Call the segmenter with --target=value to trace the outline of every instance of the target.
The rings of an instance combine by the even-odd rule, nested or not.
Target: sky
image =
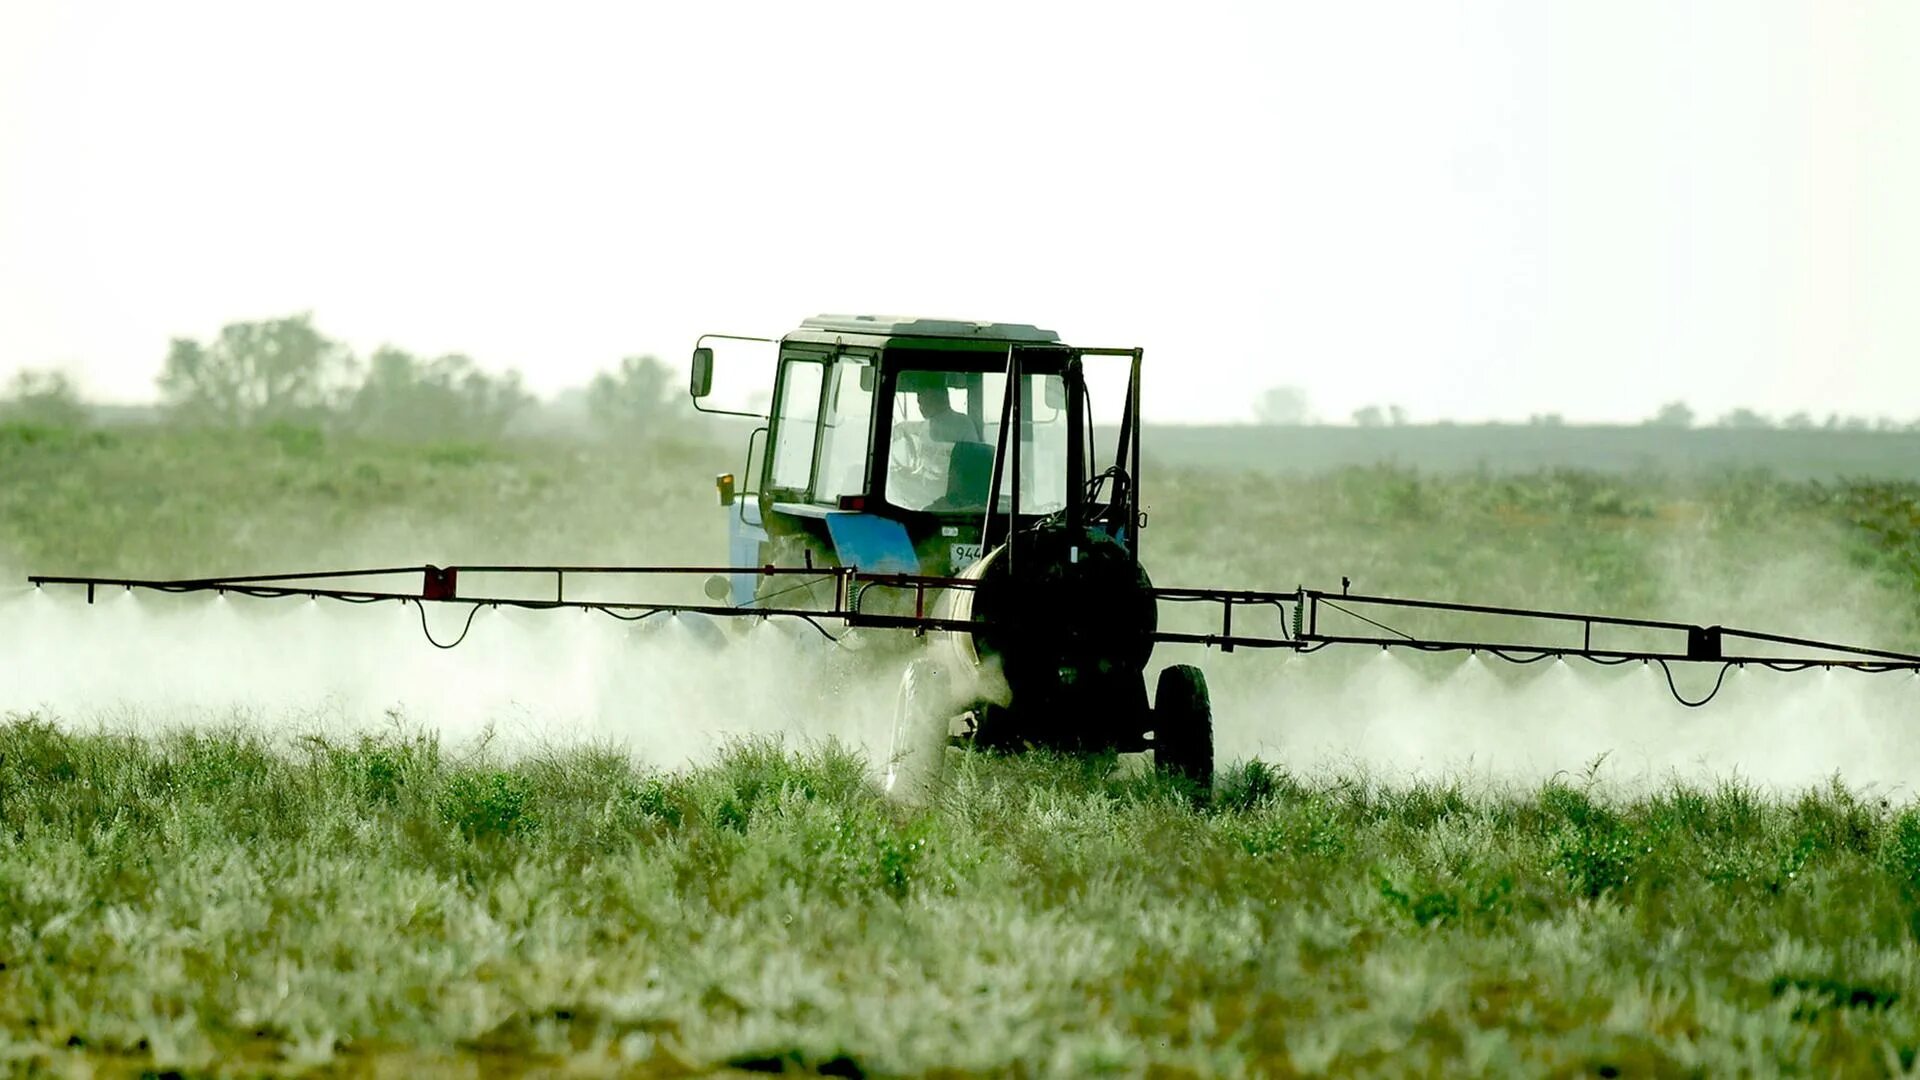
[[[907,313],[1040,324],[1076,344],[1146,348],[1145,415],[1159,421],[1244,421],[1263,388],[1296,385],[1330,421],[1368,404],[1401,404],[1413,418],[1635,421],[1680,398],[1708,418],[1733,408],[1920,417],[1920,43],[1920,5],[1906,0],[1150,4],[545,4],[0,0],[0,380],[23,368],[64,368],[99,400],[148,401],[170,337],[208,338],[224,323],[310,311],[318,327],[364,353],[385,342],[426,354],[461,352],[551,394],[639,352],[683,362],[702,331],[777,335],[815,312]]]

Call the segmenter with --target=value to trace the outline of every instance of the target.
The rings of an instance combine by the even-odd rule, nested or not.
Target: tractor
[[[914,769],[931,769],[942,745],[1152,753],[1156,766],[1205,789],[1214,770],[1211,718],[1205,677],[1191,664],[1161,669],[1150,701],[1146,682],[1157,626],[1157,599],[1141,560],[1139,400],[1142,350],[1067,346],[1055,333],[1025,324],[822,314],[777,340],[771,407],[763,416],[708,407],[716,358],[709,339],[762,340],[710,334],[695,344],[689,390],[700,411],[765,419],[749,435],[742,483],[723,473],[715,483],[727,523],[729,565],[905,575],[918,583],[911,589],[868,580],[854,597],[826,595],[831,578],[738,572],[709,579],[708,596],[736,607],[830,607],[936,620],[925,648],[905,663],[886,782],[892,790]]]

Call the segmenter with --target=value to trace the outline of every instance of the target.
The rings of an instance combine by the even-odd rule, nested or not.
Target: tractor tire
[[[950,687],[945,673],[931,658],[919,657],[909,662],[904,670],[896,702],[894,727],[883,786],[888,797],[907,802],[925,801],[937,787],[944,771],[951,715]]]
[[[1188,781],[1203,795],[1211,790],[1214,771],[1214,752],[1210,699],[1203,671],[1193,665],[1173,665],[1163,670],[1158,679],[1152,716],[1154,761],[1159,770]]]

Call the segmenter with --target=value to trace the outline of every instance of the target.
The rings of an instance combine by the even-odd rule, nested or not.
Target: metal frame
[[[695,410],[704,414],[732,416],[768,421],[772,414],[763,414],[736,410],[716,409],[703,406],[699,397],[688,396]],[[705,333],[696,338],[695,349],[701,348],[708,339],[730,340],[763,343],[776,343],[781,339],[771,339],[762,337],[717,333]]]
[[[417,566],[173,580],[43,575],[29,576],[31,586],[84,586],[88,603],[94,603],[98,589],[148,590],[169,593],[211,592],[261,598],[295,597],[353,602],[444,603],[543,610],[566,608],[596,611],[633,621],[657,614],[695,614],[730,617],[794,617],[819,625],[818,619],[836,620],[848,627],[930,631],[967,631],[981,628],[979,623],[932,616],[931,598],[938,589],[975,589],[978,581],[917,575],[867,573],[844,567],[731,567],[478,565],[441,567]],[[831,608],[795,608],[566,599],[568,576],[702,576],[735,574],[806,577],[835,583]],[[552,599],[491,595],[467,596],[457,590],[461,575],[522,575],[553,579]],[[873,587],[914,591],[914,615],[890,615],[859,610],[860,597]],[[385,578],[419,575],[420,590],[330,588],[306,583],[357,578]]]
[[[1728,627],[1594,614],[1319,591],[1302,588],[1289,592],[1187,588],[1155,588],[1157,601],[1219,604],[1221,612],[1219,633],[1160,632],[1156,640],[1219,647],[1224,653],[1239,648],[1289,649],[1307,653],[1329,645],[1365,645],[1432,652],[1483,651],[1509,661],[1525,663],[1548,657],[1584,658],[1603,663],[1629,661],[1722,663],[1736,666],[1750,664],[1790,670],[1813,667],[1870,671],[1920,671],[1920,655]],[[1431,639],[1405,633],[1349,608],[1405,609],[1547,621],[1580,626],[1580,645],[1554,645],[1531,642]],[[1595,648],[1592,633],[1597,626],[1686,634],[1685,651]],[[1235,606],[1272,606],[1291,616],[1292,632],[1284,637],[1236,634],[1231,626]],[[1327,608],[1385,631],[1389,636],[1321,633],[1321,608]],[[1780,655],[1726,651],[1728,641],[1745,641],[1839,655],[1828,656]]]
[[[360,602],[385,601],[463,603],[479,607],[576,608],[642,617],[662,613],[831,619],[850,627],[967,632],[988,628],[983,622],[934,617],[931,602],[940,590],[977,588],[980,582],[968,578],[866,573],[847,567],[730,567],[481,565],[446,567],[425,566],[172,580],[39,575],[27,578],[32,586],[84,586],[90,604],[100,588],[143,589],[174,593],[209,591],[259,597],[305,597]],[[1152,589],[1156,602],[1219,604],[1219,633],[1158,631],[1154,641],[1234,649],[1288,649],[1305,654],[1330,645],[1361,645],[1435,652],[1485,652],[1510,662],[1527,663],[1549,657],[1582,658],[1606,664],[1632,661],[1749,664],[1788,670],[1811,668],[1920,672],[1920,655],[1736,628],[1592,614],[1296,589],[1292,592],[1166,587]],[[572,600],[565,597],[568,576],[688,576],[713,575],[806,576],[835,584],[830,608],[733,607],[724,605]],[[1352,607],[1420,610],[1540,620],[1580,626],[1583,641],[1578,645],[1415,637],[1354,611]],[[552,577],[553,598],[460,595],[459,577],[476,574]],[[1593,629],[1600,626],[1686,634],[1686,650],[1594,648]],[[1235,607],[1274,607],[1294,630],[1282,637],[1234,633]],[[860,610],[860,596],[870,588],[911,590],[915,596],[913,615],[887,615]],[[420,574],[420,591],[330,588],[309,583],[357,578],[388,578]],[[1376,626],[1392,636],[1321,633],[1319,628],[1322,607]],[[1814,656],[1727,651],[1729,641],[1741,641],[1834,655]]]
[[[1127,398],[1123,405],[1119,441],[1115,454],[1115,465],[1121,466],[1127,477],[1127,494],[1123,527],[1126,546],[1135,564],[1139,563],[1142,527],[1139,501],[1141,458],[1139,428],[1143,348],[1078,348],[1074,350],[1079,356],[1110,356],[1131,358]]]
[[[1007,347],[1002,404],[981,534],[981,549],[983,553],[992,551],[996,546],[994,527],[1002,491],[1002,476],[1007,472],[1008,452],[1011,444],[1011,465],[1012,483],[1005,535],[1009,539],[1016,529],[1020,505],[1021,396],[1018,390],[1023,371],[1011,342]],[[1006,556],[1008,569],[1012,567],[1012,553],[1010,549]]]

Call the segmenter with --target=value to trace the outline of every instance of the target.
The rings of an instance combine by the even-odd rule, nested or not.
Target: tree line
[[[364,357],[316,329],[309,312],[275,319],[229,323],[208,341],[176,337],[170,343],[157,379],[160,417],[169,423],[205,427],[244,428],[275,424],[303,425],[380,438],[433,441],[497,439],[527,425],[542,405],[523,385],[517,369],[491,374],[460,353],[428,357],[386,344]],[[582,389],[560,395],[586,433],[625,438],[662,434],[682,418],[672,370],[654,356],[628,356]],[[58,371],[28,370],[16,374],[0,398],[0,417],[63,427],[85,424],[91,411],[68,376]]]
[[[527,427],[542,407],[514,370],[491,374],[460,353],[426,357],[386,344],[362,358],[314,327],[310,312],[280,318],[227,324],[209,341],[173,338],[156,381],[162,418],[177,424],[240,428],[279,423],[310,425],[373,437],[438,441],[494,439]],[[598,373],[586,388],[562,394],[557,411],[567,425],[598,436],[624,438],[661,434],[686,416],[674,370],[653,356],[625,356],[612,371]],[[1920,422],[1800,412],[1778,419],[1741,407],[1704,424],[1688,404],[1674,400],[1641,423],[1648,427],[1906,432],[1920,432]],[[25,370],[16,374],[0,397],[0,417],[63,427],[85,424],[91,411],[69,378],[59,371]],[[1256,423],[1286,426],[1320,424],[1304,389],[1277,385],[1254,397],[1253,412]],[[1403,406],[1388,404],[1353,409],[1348,421],[1362,428],[1406,426],[1414,420]],[[1562,426],[1562,415],[1548,412],[1527,418],[1535,426]]]

